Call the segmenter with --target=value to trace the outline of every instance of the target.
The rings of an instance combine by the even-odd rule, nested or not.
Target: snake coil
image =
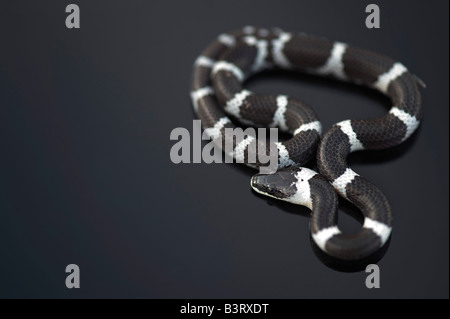
[[[359,260],[374,253],[386,243],[392,231],[392,218],[390,206],[384,195],[378,188],[349,168],[346,159],[349,153],[361,150],[385,149],[402,143],[417,129],[422,116],[421,97],[418,86],[424,84],[408,71],[404,65],[385,56],[340,42],[335,42],[302,33],[288,33],[277,28],[269,29],[248,26],[230,33],[222,34],[203,51],[194,64],[191,88],[191,97],[195,112],[200,119],[207,135],[225,144],[225,128],[236,128],[230,117],[245,125],[276,127],[293,136],[288,141],[276,143],[279,170],[274,174],[257,174],[251,178],[251,187],[259,193],[304,206],[312,210],[310,224],[312,238],[319,248],[330,256],[345,260]],[[327,131],[321,140],[321,125],[311,107],[300,101],[283,95],[273,96],[261,96],[243,88],[243,83],[249,76],[270,68],[280,68],[333,77],[337,79],[371,87],[388,96],[394,105],[383,117],[361,120],[347,120],[336,124]],[[363,227],[358,233],[350,235],[342,233],[337,226],[338,199],[336,193],[356,205],[365,216]],[[254,137],[248,136],[241,141],[233,143],[233,157],[249,164],[249,145]],[[316,156],[319,172],[300,167]]]

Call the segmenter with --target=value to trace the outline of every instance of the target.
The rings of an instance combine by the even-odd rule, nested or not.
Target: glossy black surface
[[[81,30],[65,29],[65,1],[24,1],[3,3],[0,12],[0,236],[0,297],[18,297],[283,298],[449,298],[448,146],[449,18],[447,1],[377,1],[381,10],[381,30],[370,30],[365,27],[365,3],[360,1],[165,1],[76,1],[81,9]],[[401,146],[385,151],[356,153],[349,158],[352,168],[378,186],[388,198],[393,212],[393,235],[383,258],[377,262],[381,272],[381,289],[366,289],[366,273],[323,263],[311,247],[308,225],[309,209],[265,199],[250,190],[250,178],[255,171],[236,164],[173,164],[170,160],[170,132],[177,127],[192,129],[193,111],[188,97],[192,63],[205,46],[218,34],[248,24],[280,27],[289,31],[302,31],[346,42],[386,54],[401,61],[428,85],[423,91],[424,119],[419,131]],[[313,107],[326,131],[334,123],[345,119],[374,117],[384,114],[391,105],[386,98],[372,90],[310,76],[273,72],[249,81],[247,88],[265,94],[286,94],[304,101]],[[346,231],[356,231],[360,225],[360,213],[342,199],[339,225]],[[81,289],[69,291],[65,286],[65,266],[73,262],[81,267]]]

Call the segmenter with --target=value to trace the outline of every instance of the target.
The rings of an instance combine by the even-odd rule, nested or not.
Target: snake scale
[[[312,239],[323,252],[338,259],[350,261],[364,258],[373,254],[386,243],[392,231],[392,216],[389,204],[384,194],[373,184],[353,171],[348,165],[346,159],[349,153],[356,151],[385,149],[402,143],[416,130],[422,117],[421,95],[418,87],[424,84],[402,64],[386,56],[340,42],[336,42],[303,33],[290,33],[277,28],[270,29],[248,26],[241,29],[219,35],[201,54],[194,63],[191,87],[191,97],[195,112],[208,136],[225,143],[225,128],[236,128],[231,118],[241,124],[263,127],[274,127],[293,136],[286,141],[275,143],[278,154],[278,171],[273,174],[255,174],[251,180],[251,187],[258,193],[311,208],[310,226]],[[321,124],[311,107],[304,103],[288,96],[262,96],[245,89],[243,85],[248,76],[272,68],[285,69],[327,76],[376,89],[390,98],[393,106],[385,116],[371,119],[343,121],[334,125],[322,136]],[[343,234],[337,226],[338,195],[350,201],[364,214],[364,224],[357,234]],[[254,138],[248,135],[243,141],[233,143],[233,156],[247,163],[249,156],[248,144]],[[319,173],[301,166],[316,157]],[[258,163],[251,165],[258,167]]]

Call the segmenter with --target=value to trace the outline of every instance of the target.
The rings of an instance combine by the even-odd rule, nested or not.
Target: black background
[[[67,29],[65,8],[69,1],[2,1],[0,12],[0,297],[124,297],[181,298],[449,298],[448,180],[449,28],[448,1],[376,1],[381,10],[381,29],[366,29],[366,1],[73,1],[81,8],[81,29]],[[379,186],[389,199],[394,215],[394,230],[389,249],[380,263],[381,288],[369,290],[365,285],[366,272],[341,273],[324,265],[310,249],[307,208],[277,204],[254,194],[248,185],[253,171],[236,164],[173,164],[170,160],[170,132],[177,127],[192,128],[193,111],[188,96],[192,63],[207,44],[219,34],[244,25],[277,26],[289,31],[301,31],[342,41],[389,55],[399,60],[427,83],[427,89],[422,91],[425,116],[419,131],[405,145],[386,151],[355,154],[350,157],[352,168]],[[269,74],[250,80],[247,87],[260,93],[289,95],[303,100],[314,107],[326,131],[333,123],[346,119],[372,117],[384,114],[391,105],[387,99],[371,90],[305,75]],[[73,262],[81,267],[81,290],[65,288],[65,266]],[[353,208],[343,202],[339,224],[344,230],[355,231],[360,225],[351,216]]]

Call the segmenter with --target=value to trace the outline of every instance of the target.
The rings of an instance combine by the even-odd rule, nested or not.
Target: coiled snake
[[[383,193],[375,186],[348,167],[346,159],[349,153],[361,150],[385,149],[402,143],[417,129],[422,116],[421,97],[418,87],[422,82],[408,71],[405,66],[385,56],[340,42],[335,42],[302,33],[288,33],[276,28],[272,29],[245,27],[245,28],[221,35],[204,50],[194,63],[191,92],[193,107],[208,136],[225,142],[225,128],[235,128],[230,116],[244,125],[275,127],[292,135],[291,139],[276,144],[278,155],[278,171],[274,174],[257,174],[251,178],[251,186],[257,192],[279,199],[308,207],[312,210],[310,224],[312,237],[317,246],[327,254],[342,260],[358,260],[371,255],[384,245],[391,234],[392,224],[391,209]],[[281,68],[327,76],[374,88],[388,96],[394,105],[383,117],[364,120],[346,120],[332,126],[321,139],[321,125],[312,109],[304,103],[286,96],[261,96],[243,88],[244,80],[253,74],[271,68]],[[364,215],[364,225],[358,233],[349,235],[341,232],[337,226],[338,199],[336,193],[352,202]],[[249,156],[248,145],[254,137],[248,136],[243,141],[233,143],[233,156],[247,163]],[[300,167],[317,155],[319,174],[312,170]]]

